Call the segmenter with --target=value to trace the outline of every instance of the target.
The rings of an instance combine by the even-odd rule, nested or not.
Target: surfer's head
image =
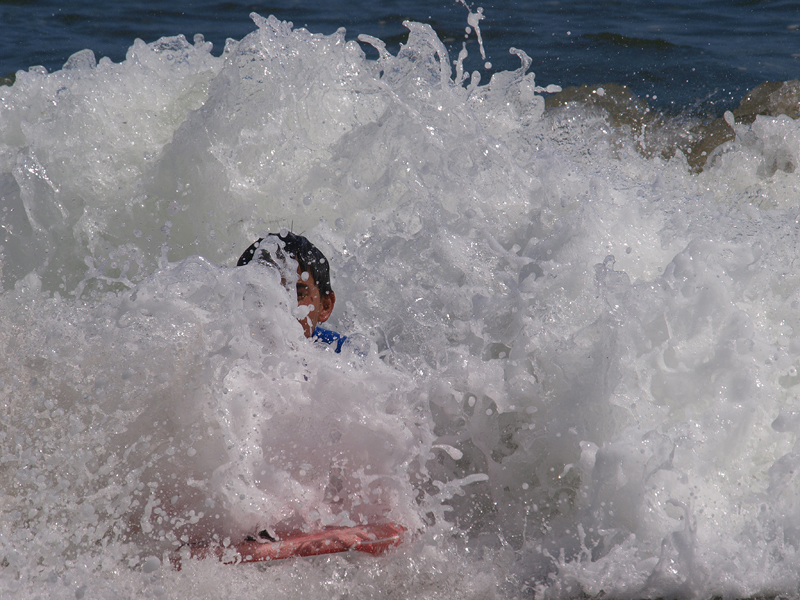
[[[325,322],[329,318],[335,303],[335,295],[331,288],[329,263],[321,251],[306,238],[287,231],[276,234],[269,234],[253,243],[242,255],[237,262],[237,266],[243,266],[255,259],[259,263],[278,268],[286,285],[296,280],[298,305],[309,307],[308,315],[299,321],[303,327],[306,337],[311,337],[318,323]],[[287,257],[297,262],[296,275],[286,271]]]

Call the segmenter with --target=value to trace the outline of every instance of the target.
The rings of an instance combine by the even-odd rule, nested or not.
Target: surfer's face
[[[306,337],[310,339],[317,324],[327,321],[331,314],[335,303],[335,295],[332,291],[328,294],[322,295],[312,275],[307,272],[302,272],[298,266],[298,276],[296,287],[298,306],[305,306],[309,307],[309,311],[305,318],[298,320],[302,326]]]
[[[296,285],[296,294],[299,307],[308,307],[308,311],[304,317],[298,320],[304,330],[304,334],[308,338],[312,337],[314,330],[318,324],[327,321],[331,314],[335,303],[335,295],[332,291],[327,294],[322,294],[311,273],[302,270],[294,259],[281,256],[277,261],[273,259],[272,254],[267,253],[258,261],[264,265],[278,270],[281,275],[281,284],[289,290],[291,285]],[[291,270],[296,265],[296,271]]]

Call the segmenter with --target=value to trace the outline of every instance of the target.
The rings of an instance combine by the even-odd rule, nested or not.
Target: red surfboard
[[[278,541],[272,542],[247,541],[226,547],[213,543],[203,542],[184,546],[171,557],[170,561],[176,569],[180,570],[182,559],[191,558],[197,559],[214,558],[224,563],[235,564],[257,562],[351,551],[358,551],[378,555],[401,543],[406,529],[394,523],[372,525],[364,525],[352,527],[328,527],[318,532],[291,534]]]

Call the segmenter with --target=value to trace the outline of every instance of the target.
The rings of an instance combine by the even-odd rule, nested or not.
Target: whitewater
[[[0,598],[320,598],[341,597],[468,598],[696,598],[800,595],[800,399],[800,280],[798,258],[800,127],[780,110],[798,90],[791,82],[770,93],[750,118],[730,112],[710,127],[681,118],[658,118],[622,88],[592,86],[557,101],[558,81],[537,82],[525,51],[513,49],[520,67],[484,78],[463,68],[466,52],[451,57],[431,26],[408,22],[408,39],[394,55],[375,37],[346,42],[344,30],[325,36],[253,13],[256,30],[216,55],[201,35],[134,43],[120,64],[82,50],[55,73],[32,67],[0,90],[0,514]],[[356,524],[384,520],[401,523],[410,531],[405,543],[382,557],[348,554],[247,566],[190,560],[177,572],[167,559],[181,544],[204,538],[228,545],[262,528]],[[297,318],[296,298],[257,265],[234,268],[238,256],[260,235],[285,228],[305,235],[328,256],[337,302],[330,325],[352,339],[340,355],[305,340]],[[470,13],[470,35],[480,35],[480,13]]]

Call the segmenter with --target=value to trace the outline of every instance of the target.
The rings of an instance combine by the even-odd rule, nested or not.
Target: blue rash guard
[[[313,333],[312,337],[315,342],[325,343],[334,347],[336,353],[340,353],[343,345],[348,338],[336,332],[318,327],[316,327]]]

